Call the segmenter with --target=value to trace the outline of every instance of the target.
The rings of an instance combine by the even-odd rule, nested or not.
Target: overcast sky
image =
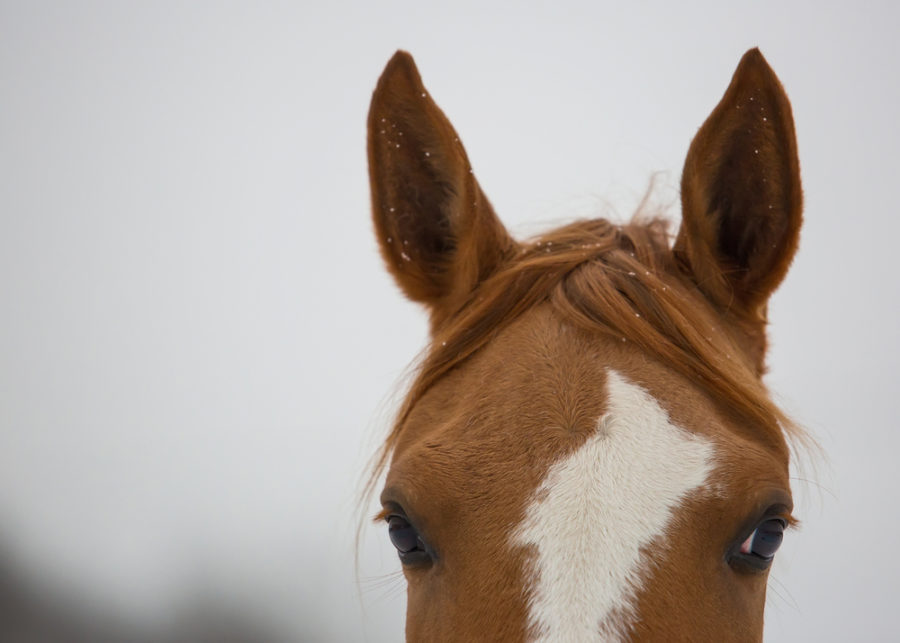
[[[38,581],[72,589],[136,618],[165,619],[193,594],[208,592],[257,612],[298,640],[389,642],[402,637],[404,589],[396,557],[380,527],[364,535],[358,583],[353,571],[360,475],[390,419],[403,373],[425,342],[425,314],[402,297],[382,269],[370,228],[364,128],[370,94],[385,63],[398,47],[413,52],[430,92],[456,125],[482,184],[503,220],[520,236],[576,216],[628,217],[652,179],[677,220],[677,182],[690,138],[720,98],[743,51],[758,44],[785,86],[794,106],[806,200],[806,221],[798,258],[771,306],[770,386],[791,414],[812,431],[828,456],[805,469],[795,487],[803,529],[790,535],[775,565],[767,613],[768,641],[885,640],[896,637],[898,503],[898,342],[897,195],[900,87],[897,3],[753,3],[457,2],[441,10],[420,2],[58,3],[1,1],[0,17],[0,544]]]

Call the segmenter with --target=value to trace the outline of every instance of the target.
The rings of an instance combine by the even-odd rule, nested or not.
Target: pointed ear
[[[515,250],[515,244],[497,218],[474,177],[465,151],[453,127],[425,89],[412,57],[401,50],[389,62],[379,81],[371,102],[368,120],[368,153],[374,224],[381,252],[389,270],[407,296],[429,306],[434,326],[463,301],[479,283],[497,269]]]
[[[757,48],[744,55],[723,98],[693,139],[686,160],[681,183],[683,219],[674,247],[676,255],[703,292],[718,306],[749,322],[763,323],[767,299],[781,282],[796,251],[801,223],[802,197],[795,134],[790,104],[781,84]]]

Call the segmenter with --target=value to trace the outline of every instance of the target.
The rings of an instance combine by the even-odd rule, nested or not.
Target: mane
[[[367,486],[372,488],[378,475],[387,465],[410,411],[436,381],[471,357],[514,320],[541,303],[549,303],[561,319],[582,329],[633,344],[659,362],[699,385],[727,413],[736,415],[757,440],[782,445],[786,437],[804,439],[802,432],[771,400],[760,378],[761,365],[755,364],[725,328],[710,305],[682,271],[672,251],[667,219],[655,218],[644,220],[638,214],[629,224],[615,225],[604,219],[581,220],[554,230],[523,245],[517,254],[474,290],[467,302],[437,328],[395,422],[378,454]]]

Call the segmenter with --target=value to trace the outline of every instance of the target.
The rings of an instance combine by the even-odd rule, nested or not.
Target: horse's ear
[[[689,149],[681,181],[683,220],[675,244],[675,253],[702,291],[719,307],[754,325],[764,323],[767,299],[782,280],[796,251],[801,223],[802,196],[794,127],[790,104],[781,84],[757,48],[744,55],[723,98],[695,136]]]
[[[435,324],[452,311],[469,295],[476,285],[499,267],[515,250],[515,244],[497,218],[474,177],[465,151],[449,121],[425,89],[412,57],[401,50],[389,61],[374,92],[368,118],[368,154],[374,224],[382,254],[389,269],[407,296],[428,306]]]

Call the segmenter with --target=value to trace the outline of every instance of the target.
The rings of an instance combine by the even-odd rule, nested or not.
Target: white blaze
[[[672,424],[666,412],[646,391],[610,369],[607,380],[608,412],[599,420],[596,432],[575,452],[553,464],[535,494],[524,519],[513,534],[514,545],[534,547],[531,563],[529,618],[538,642],[618,641],[627,635],[633,622],[636,596],[645,577],[646,556],[640,550],[654,544],[661,546],[674,512],[689,492],[703,486],[713,466],[712,442]]]

